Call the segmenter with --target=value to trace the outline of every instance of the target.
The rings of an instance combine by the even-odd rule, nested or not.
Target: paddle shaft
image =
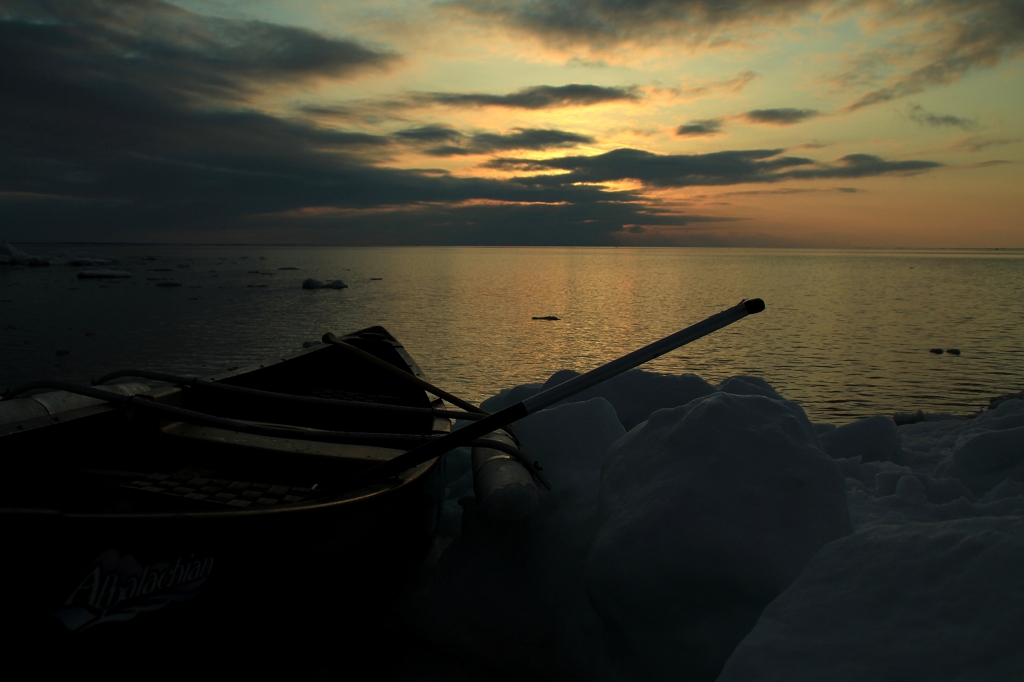
[[[464,410],[481,414],[488,414],[484,410],[445,391],[416,376],[369,353],[339,339],[331,332],[323,334],[322,341],[342,348],[365,361],[378,367],[400,378],[404,381],[414,384]]]
[[[541,392],[525,400],[472,423],[437,440],[422,445],[395,458],[329,487],[358,487],[371,481],[384,479],[454,449],[609,379],[650,360],[716,331],[751,314],[761,312],[766,307],[761,299],[750,299],[671,335],[579,376]]]

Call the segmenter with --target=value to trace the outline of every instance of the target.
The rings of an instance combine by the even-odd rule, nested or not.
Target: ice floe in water
[[[31,255],[5,241],[0,243],[0,264],[6,264],[36,266],[61,265],[78,266],[99,266],[112,264],[114,260],[89,253],[74,251],[64,251],[35,255]]]
[[[444,652],[513,678],[600,680],[1019,680],[1024,666],[1024,580],[1024,400],[1010,400],[972,419],[933,415],[899,427],[889,417],[874,417],[839,426],[810,423],[803,410],[757,377],[734,377],[714,386],[693,375],[669,376],[635,370],[513,425],[527,455],[540,461],[553,487],[532,514],[515,523],[490,520],[474,503],[468,451],[456,451],[447,458],[445,503],[435,550],[402,603],[406,620]],[[545,383],[514,387],[484,402],[492,412],[575,375],[560,371]]]
[[[348,287],[342,280],[335,280],[327,282],[326,283],[312,278],[308,278],[302,282],[302,289],[343,289]]]
[[[77,274],[78,279],[117,279],[128,278],[132,276],[130,272],[122,270],[106,269],[95,269],[82,271]]]

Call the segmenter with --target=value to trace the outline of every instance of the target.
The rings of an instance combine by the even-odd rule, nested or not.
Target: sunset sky
[[[372,1],[261,0],[0,2],[0,240],[29,241],[249,242],[351,244],[528,244],[939,247],[1024,247],[1024,1],[1020,0],[731,0],[536,0]]]

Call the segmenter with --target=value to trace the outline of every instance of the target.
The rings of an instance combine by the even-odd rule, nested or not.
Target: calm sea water
[[[327,331],[345,332],[381,323],[400,339],[436,384],[476,402],[507,386],[542,381],[557,369],[587,370],[749,297],[763,297],[768,310],[646,365],[649,370],[695,373],[714,383],[734,374],[758,374],[804,406],[814,420],[841,422],[873,414],[915,410],[970,413],[986,405],[988,397],[1024,388],[1024,252],[912,252],[627,248],[399,248],[127,246],[66,247],[23,246],[31,254],[74,248],[115,258],[134,276],[124,281],[78,280],[79,267],[0,268],[0,387],[42,377],[83,381],[118,367],[135,366],[189,374],[208,374],[287,353]],[[299,287],[304,278],[344,279],[349,289],[306,291]],[[157,288],[153,280],[169,276],[183,282],[182,288]],[[962,349],[961,356],[930,354],[933,347]],[[560,321],[533,321],[532,316],[556,315]]]

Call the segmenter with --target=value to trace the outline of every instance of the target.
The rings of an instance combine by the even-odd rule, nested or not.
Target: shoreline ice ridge
[[[403,602],[403,617],[438,648],[485,671],[499,660],[506,677],[591,680],[898,680],[1017,680],[1024,669],[1024,649],[1017,640],[1024,627],[1024,588],[1018,580],[1024,547],[1024,400],[1008,400],[970,420],[952,417],[897,426],[890,417],[873,417],[837,427],[811,423],[802,409],[757,377],[731,377],[714,387],[695,375],[671,376],[634,370],[515,424],[525,452],[540,460],[553,486],[534,513],[519,522],[495,522],[478,511],[473,497],[468,451],[451,453],[446,466],[446,496],[440,530],[431,557]],[[493,412],[576,374],[562,371],[543,384],[516,386],[486,400],[482,406]]]

